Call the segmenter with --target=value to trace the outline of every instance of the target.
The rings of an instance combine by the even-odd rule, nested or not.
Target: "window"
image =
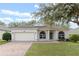
[[[43,31],[41,31],[40,34],[40,39],[46,39],[46,33]]]
[[[63,31],[60,31],[58,34],[59,39],[65,39],[64,36],[65,35]]]

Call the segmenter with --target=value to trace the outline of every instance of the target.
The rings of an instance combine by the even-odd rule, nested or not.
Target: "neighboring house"
[[[0,25],[0,39],[2,39],[2,37],[3,33],[4,33],[9,30],[7,27],[3,26]]]
[[[0,29],[0,39],[2,39],[2,36],[5,31],[2,29]]]
[[[65,33],[67,39],[70,35],[74,34],[78,34],[79,36],[79,28],[75,29],[72,29],[68,31]]]

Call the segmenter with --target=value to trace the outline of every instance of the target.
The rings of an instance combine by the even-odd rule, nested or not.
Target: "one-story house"
[[[74,33],[72,34],[77,33],[78,33],[76,30],[76,33],[74,29],[74,31],[67,29],[64,28],[60,26],[54,26],[50,27],[43,25],[41,26],[28,26],[24,28],[23,26],[23,28],[21,27],[14,28],[0,27],[0,39],[2,39],[2,34],[7,31],[11,31],[10,32],[12,36],[12,41],[48,41],[55,40],[64,39],[68,38],[70,33]],[[4,31],[4,29],[5,29],[5,30]],[[78,31],[79,31],[79,30],[78,29]]]
[[[11,30],[12,37],[12,41],[47,41],[54,40],[58,40],[62,38],[63,39],[65,39],[65,35],[66,37],[65,33],[69,30],[58,26],[52,26],[51,28],[46,26],[29,26],[31,27],[21,28],[10,28]]]

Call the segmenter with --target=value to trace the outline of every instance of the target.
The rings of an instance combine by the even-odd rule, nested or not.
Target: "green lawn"
[[[0,40],[0,45],[7,43],[8,43],[8,42],[4,40]]]
[[[32,56],[79,56],[79,43],[65,42],[61,43],[33,43],[32,47],[31,47],[25,55]]]

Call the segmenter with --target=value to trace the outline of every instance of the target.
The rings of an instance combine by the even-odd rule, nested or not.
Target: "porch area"
[[[37,41],[56,41],[61,39],[65,39],[65,33],[62,31],[50,30],[38,30],[37,33]]]

